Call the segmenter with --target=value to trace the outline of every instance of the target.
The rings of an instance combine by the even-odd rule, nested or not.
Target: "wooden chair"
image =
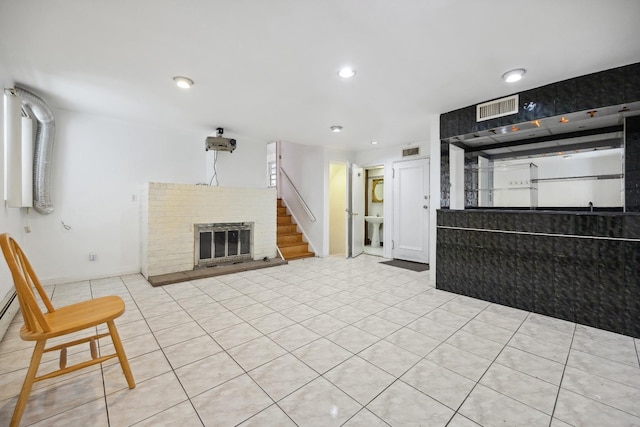
[[[29,367],[13,414],[10,426],[18,427],[34,382],[55,377],[106,361],[117,356],[130,389],[135,388],[135,382],[113,319],[115,319],[124,313],[125,307],[123,300],[117,296],[106,296],[58,308],[54,308],[37,277],[29,261],[19,246],[9,234],[0,234],[0,245],[12,275],[24,322],[20,332],[21,339],[36,342]],[[62,336],[97,326],[104,323],[108,326],[108,332],[96,334],[90,337],[73,340],[47,348],[45,346],[48,339]],[[91,359],[71,366],[67,366],[67,347],[89,342]],[[43,353],[60,350],[60,369],[41,376],[36,376]],[[115,353],[99,357],[96,346],[96,340],[110,335],[115,349]],[[46,313],[40,308],[39,301],[46,307]]]

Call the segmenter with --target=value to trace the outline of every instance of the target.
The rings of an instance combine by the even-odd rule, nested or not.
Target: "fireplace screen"
[[[194,265],[197,267],[208,266],[226,263],[234,263],[252,259],[252,246],[253,222],[244,222],[242,223],[232,223],[194,224],[195,241],[195,259]]]

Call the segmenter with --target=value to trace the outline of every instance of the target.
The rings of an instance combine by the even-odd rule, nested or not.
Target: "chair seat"
[[[107,296],[89,300],[59,308],[55,312],[44,314],[51,329],[49,332],[39,331],[29,331],[23,326],[20,333],[22,339],[31,341],[50,338],[71,333],[104,323],[114,319],[121,315],[125,309],[124,301],[118,296]]]

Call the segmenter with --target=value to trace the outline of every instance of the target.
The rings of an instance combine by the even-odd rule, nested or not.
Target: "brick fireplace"
[[[216,187],[202,185],[172,184],[162,183],[146,183],[142,191],[141,198],[141,273],[146,277],[193,270],[196,265],[195,241],[195,225],[251,223],[253,228],[250,257],[256,261],[265,257],[272,258],[277,255],[276,242],[276,191],[272,188],[257,189],[253,188]]]

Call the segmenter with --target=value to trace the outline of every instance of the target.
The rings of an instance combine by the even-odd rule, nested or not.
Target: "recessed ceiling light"
[[[177,76],[173,78],[173,79],[178,87],[183,89],[187,89],[191,87],[194,83],[194,81],[186,77],[178,76]]]
[[[374,145],[378,144],[378,141],[371,141],[371,144]]]
[[[526,72],[526,70],[521,68],[517,69],[511,70],[505,73],[502,77],[507,83],[511,83],[519,81],[524,75]]]
[[[356,72],[355,70],[350,67],[343,67],[343,68],[339,70],[338,74],[341,78],[345,78],[346,79],[355,76]]]
[[[337,133],[341,132],[343,128],[341,126],[333,125],[335,126],[331,126],[330,128],[332,132]]]

